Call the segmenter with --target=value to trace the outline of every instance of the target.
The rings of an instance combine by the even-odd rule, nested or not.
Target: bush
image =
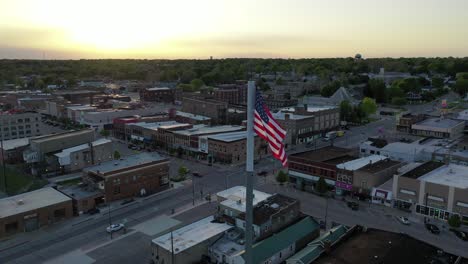
[[[324,178],[322,177],[320,177],[315,186],[315,190],[319,193],[322,194],[326,192],[327,192],[328,188],[327,184]]]
[[[402,106],[400,105],[405,105],[407,102],[408,101],[404,98],[400,97],[394,97],[396,98],[392,98],[392,104]]]
[[[279,171],[276,177],[277,182],[281,184],[283,184],[288,181],[289,178],[287,174],[283,171]]]
[[[461,220],[459,215],[455,214],[451,216],[448,220],[448,224],[452,227],[453,227],[457,228],[461,226]]]

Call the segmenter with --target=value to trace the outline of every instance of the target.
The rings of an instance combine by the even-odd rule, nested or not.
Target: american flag
[[[286,136],[286,132],[276,121],[273,117],[267,106],[265,105],[264,100],[260,93],[261,92],[256,91],[256,96],[254,118],[254,129],[257,135],[266,140],[269,144],[270,149],[272,152],[274,157],[282,162],[283,166],[286,167],[287,165],[287,157],[285,151],[284,146],[282,142]]]

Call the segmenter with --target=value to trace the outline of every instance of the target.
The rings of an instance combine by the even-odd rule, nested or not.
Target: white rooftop
[[[150,91],[165,90],[170,90],[170,88],[166,87],[155,87],[151,88],[146,88],[146,90]]]
[[[445,165],[438,168],[418,178],[418,179],[422,181],[429,182],[442,185],[450,186],[463,189],[468,189],[468,167],[466,166],[454,164],[448,164],[450,165]]]
[[[224,223],[211,223],[214,219],[213,215],[193,223],[176,230],[172,232],[172,237],[174,252],[176,254],[183,252],[183,251],[192,247],[224,232],[234,227]],[[171,246],[171,232],[166,234],[152,240],[152,242],[172,253]]]
[[[84,150],[89,148],[89,144],[84,144],[65,149],[58,153],[54,154],[54,156],[58,157],[60,165],[69,165],[70,163],[70,154],[77,151]],[[111,140],[103,138],[101,138],[91,143],[93,147],[112,142],[111,141]]]
[[[247,137],[247,132],[245,131],[240,131],[238,132],[233,132],[225,133],[210,135],[206,136],[206,138],[226,142],[231,142],[240,140],[248,138]],[[256,135],[257,134],[253,135],[256,136]]]
[[[354,171],[359,169],[369,164],[377,162],[381,160],[387,159],[387,157],[380,155],[372,155],[370,156],[361,158],[353,160],[343,163],[337,165],[338,170],[339,169],[343,169],[351,171]]]
[[[313,118],[313,116],[298,115],[298,114],[289,113],[281,112],[281,111],[276,113],[272,113],[272,115],[275,119],[284,120],[286,119],[286,115],[289,115],[289,119],[293,120],[297,120],[309,118]]]
[[[161,127],[164,127],[176,125],[185,125],[187,124],[182,124],[175,121],[165,121],[161,122],[140,122],[131,124],[129,125],[142,127],[147,129],[156,130]]]
[[[80,105],[78,106],[71,106],[65,107],[68,109],[77,111],[78,110],[96,110],[97,108],[98,107],[94,107],[89,105]]]
[[[190,118],[196,120],[202,121],[209,120],[212,118],[204,116],[185,112],[178,111],[177,110],[176,115],[185,117]]]
[[[68,201],[72,199],[51,187],[47,187],[41,189],[13,196],[0,199],[0,218],[3,218],[31,211],[37,209]]]
[[[236,210],[241,212],[245,212],[246,206],[246,188],[243,186],[236,186],[217,193],[217,196],[226,199],[220,203],[225,206]],[[254,207],[258,203],[263,201],[270,197],[271,195],[267,193],[255,190],[253,190],[254,197],[253,202]]]
[[[196,125],[192,128],[183,130],[175,131],[172,133],[188,136],[204,134],[211,134],[225,132],[230,132],[242,130],[245,128],[241,126],[228,125],[218,126],[212,126],[212,127],[204,125]]]
[[[11,150],[16,148],[25,146],[29,145],[29,138],[21,138],[17,139],[7,140],[3,141],[3,148],[6,152],[6,150]]]
[[[460,120],[448,119],[447,118],[443,119],[444,118],[430,118],[413,125],[413,127],[419,128],[419,129],[423,127],[432,128],[437,128],[448,129],[456,126],[465,121]]]

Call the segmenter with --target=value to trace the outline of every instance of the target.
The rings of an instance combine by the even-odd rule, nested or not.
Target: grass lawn
[[[7,191],[9,195],[12,195],[41,188],[47,184],[47,180],[39,179],[30,175],[25,174],[20,170],[13,166],[9,166],[7,165],[5,170],[6,174],[7,184]],[[0,189],[5,193],[5,178],[3,172],[3,167],[0,167]]]

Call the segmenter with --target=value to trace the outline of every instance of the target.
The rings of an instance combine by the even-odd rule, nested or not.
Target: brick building
[[[0,237],[11,235],[20,232],[25,232],[32,231],[59,221],[72,217],[72,199],[56,190],[50,187],[46,187],[41,189],[13,196],[0,199]]]
[[[226,124],[228,119],[227,120],[228,110],[228,103],[209,99],[204,99],[190,98],[184,97],[182,103],[182,111],[211,118],[213,124]]]
[[[23,138],[42,135],[44,132],[44,128],[41,119],[41,114],[34,112],[25,112],[10,111],[6,112],[0,112],[0,124],[1,128],[0,133],[0,139],[6,140],[13,139]]]
[[[218,85],[213,92],[213,95],[214,99],[219,101],[226,102],[230,104],[241,105],[246,105],[247,101],[247,85],[243,84],[224,84],[222,85]]]
[[[410,113],[406,114],[405,114],[398,118],[396,129],[399,131],[409,133],[411,133],[411,126],[416,123],[420,122],[426,119],[426,116],[422,114],[414,115]]]
[[[289,155],[289,177],[291,182],[295,184],[297,189],[312,190],[320,177],[323,177],[330,186],[334,186],[337,179],[337,169],[336,165],[355,159],[352,155],[353,153],[351,150],[342,148],[329,146],[320,149]]]
[[[173,89],[166,87],[156,87],[152,88],[147,88],[141,89],[139,90],[140,100],[144,101],[155,102],[173,103],[175,99],[175,89]]]
[[[136,155],[128,156],[119,160],[109,161],[83,170],[83,181],[87,184],[93,186],[98,189],[103,193],[106,202],[137,196],[143,196],[158,192],[169,188],[169,159],[162,157],[155,153],[149,153],[145,152]]]

